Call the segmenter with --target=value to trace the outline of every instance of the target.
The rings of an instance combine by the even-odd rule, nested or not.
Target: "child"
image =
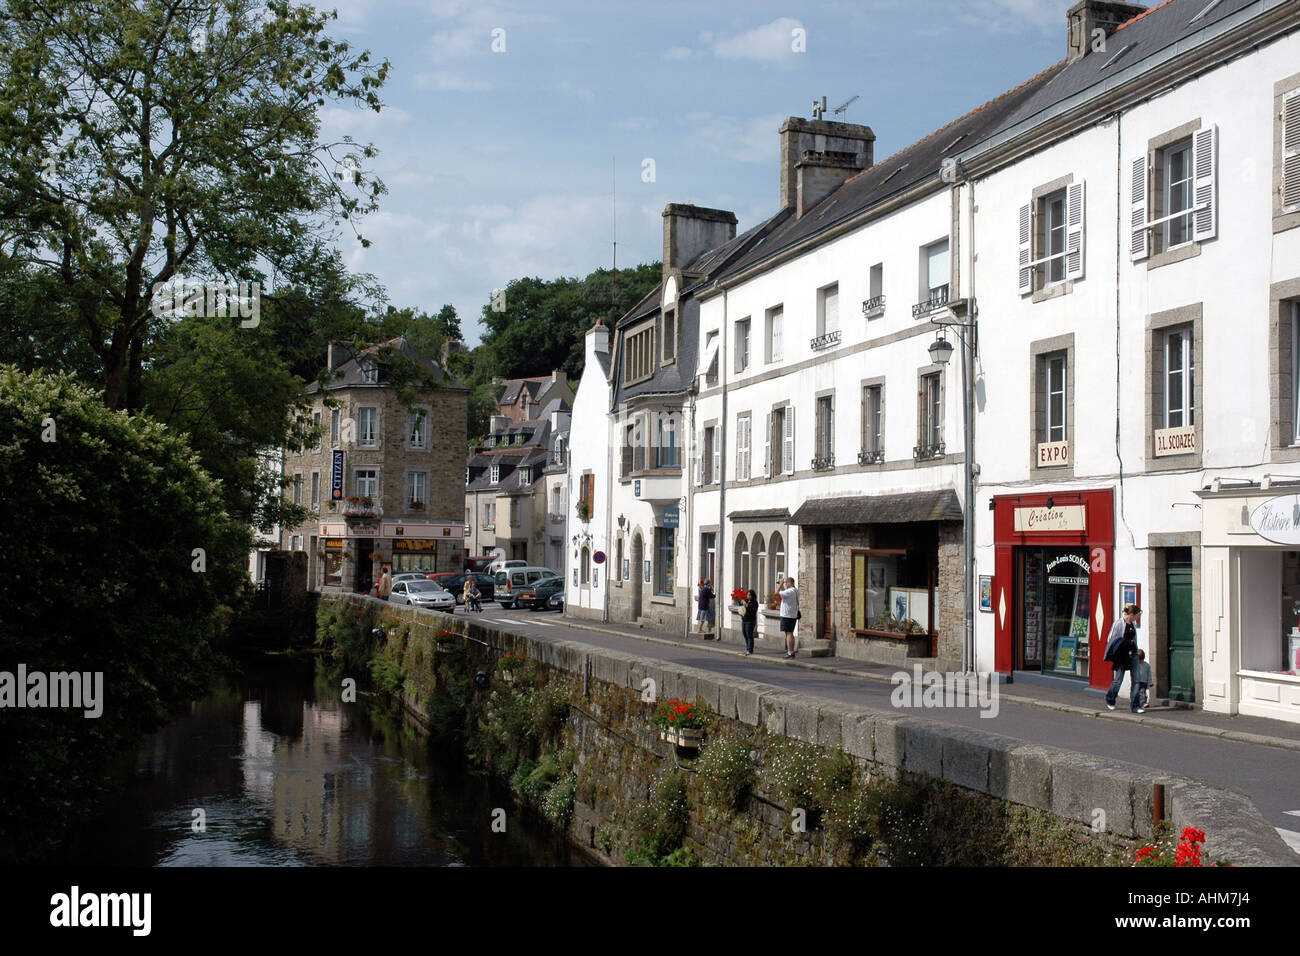
[[[1137,681],[1139,688],[1139,714],[1147,707],[1149,696],[1149,688],[1152,681],[1152,673],[1150,665],[1145,661],[1145,650],[1138,650],[1138,661],[1131,679]]]

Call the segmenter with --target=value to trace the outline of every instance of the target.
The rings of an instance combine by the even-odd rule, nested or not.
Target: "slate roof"
[[[550,376],[540,376],[507,380],[503,383],[504,387],[503,393],[498,401],[498,405],[514,405],[519,398],[521,390],[527,389],[530,398],[535,398],[541,389],[542,385],[550,381]]]
[[[727,517],[732,521],[737,523],[774,521],[779,522],[788,522],[791,516],[788,508],[777,508],[775,509],[761,509],[730,512]]]
[[[1089,54],[1056,70],[1048,80],[1035,88],[1030,96],[1021,100],[1014,112],[1004,118],[997,131],[1007,129],[1048,111],[1054,106],[1166,48],[1181,43],[1207,27],[1253,4],[1256,0],[1222,0],[1208,13],[1193,23],[1193,18],[1210,5],[1211,0],[1167,0],[1123,24],[1107,39],[1104,51]]]
[[[795,525],[810,526],[910,523],[920,521],[962,521],[962,509],[953,489],[884,495],[839,496],[809,499],[794,513],[790,520]]]
[[[1168,48],[1183,46],[1200,31],[1252,5],[1258,0],[1223,0],[1206,15],[1191,22],[1212,0],[1167,0],[1121,25],[1107,40],[1106,52],[1092,52],[1070,64],[1062,60],[1021,84],[860,173],[853,175],[797,220],[789,208],[768,221],[771,231],[744,254],[710,277],[725,279],[763,262],[798,243],[854,217],[928,179],[934,179],[937,188],[942,159],[961,155],[1022,123],[1032,124],[1069,98]]]
[[[361,351],[354,357],[337,366],[333,371],[341,376],[331,380],[326,387],[330,390],[353,387],[370,388],[379,388],[390,387],[385,379],[381,370],[379,382],[365,382],[361,368],[362,362],[368,358],[375,357],[386,347],[392,347],[401,354],[413,360],[431,372],[434,381],[444,383],[446,379],[444,371],[435,363],[420,355],[404,338],[399,336]],[[309,394],[315,394],[319,389],[319,383],[313,382],[304,390]]]
[[[530,493],[541,478],[549,457],[551,430],[549,419],[539,419],[520,423],[512,423],[504,429],[491,434],[499,443],[491,448],[482,445],[466,462],[472,479],[465,487],[466,493],[492,491],[497,494]],[[520,468],[533,465],[533,472],[527,484],[520,480]],[[490,482],[492,465],[500,466],[500,480],[496,485]],[[529,436],[524,444],[513,444],[514,439],[521,434]],[[500,443],[503,438],[511,439],[512,443],[508,445]]]

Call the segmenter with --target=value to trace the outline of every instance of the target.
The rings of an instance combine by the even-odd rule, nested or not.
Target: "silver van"
[[[547,568],[538,566],[520,566],[498,570],[494,576],[495,599],[500,607],[507,609],[515,607],[514,595],[520,588],[533,583],[543,577],[553,576],[557,573]]]

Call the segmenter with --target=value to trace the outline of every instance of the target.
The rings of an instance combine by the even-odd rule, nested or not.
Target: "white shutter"
[[[1070,280],[1082,279],[1084,274],[1085,184],[1081,181],[1067,187],[1067,197],[1066,278]]]
[[[747,480],[750,476],[750,466],[749,462],[750,448],[750,418],[741,416],[737,418],[737,447],[735,480],[740,481]]]
[[[789,405],[785,408],[783,416],[782,457],[782,474],[793,474],[795,470],[794,447],[794,405]]]
[[[1217,125],[1212,125],[1193,133],[1194,205],[1198,207],[1206,204],[1207,208],[1194,214],[1193,240],[1200,241],[1214,238],[1217,230],[1217,190],[1216,186],[1217,148]]]
[[[702,484],[702,467],[701,462],[703,449],[703,445],[700,433],[697,432],[694,437],[694,442],[692,452],[692,456],[694,460],[694,483],[697,487]]]
[[[1300,207],[1300,88],[1288,94],[1283,103],[1283,159],[1282,182],[1282,205],[1286,208]]]
[[[1032,209],[1031,205],[1027,204],[1020,207],[1019,214],[1019,259],[1018,263],[1019,277],[1019,292],[1023,295],[1032,291],[1032,248]]]
[[[771,478],[771,448],[772,426],[772,413],[768,412],[766,416],[766,423],[764,431],[763,460],[763,478]]]
[[[838,284],[829,288],[825,293],[824,310],[824,332],[829,333],[838,330]]]
[[[1141,261],[1149,256],[1149,231],[1146,225],[1148,204],[1147,187],[1147,156],[1140,157],[1131,163],[1130,196],[1131,222],[1131,241],[1130,252],[1132,261]]]
[[[721,482],[721,467],[722,457],[721,439],[722,431],[720,426],[715,426],[712,430],[712,449],[711,482]]]

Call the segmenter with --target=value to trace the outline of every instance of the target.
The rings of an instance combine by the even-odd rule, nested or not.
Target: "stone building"
[[[450,382],[436,365],[419,355],[400,337],[351,357],[338,345],[329,346],[328,367],[337,374],[323,392],[315,384],[308,389],[315,402],[310,414],[321,435],[315,446],[284,456],[284,471],[292,479],[286,495],[312,510],[314,517],[300,527],[282,532],[282,548],[309,552],[308,587],[368,591],[385,564],[395,570],[457,571],[462,568],[464,555],[462,455],[466,440],[468,390]],[[399,399],[382,359],[383,349],[392,349],[428,368],[438,387],[422,391],[409,407]]]
[[[567,379],[566,372],[556,369],[548,376],[495,380],[502,390],[497,402],[499,414],[516,423],[526,422],[539,417],[539,412],[556,398],[561,399],[567,408],[571,408],[574,398],[574,392]]]

